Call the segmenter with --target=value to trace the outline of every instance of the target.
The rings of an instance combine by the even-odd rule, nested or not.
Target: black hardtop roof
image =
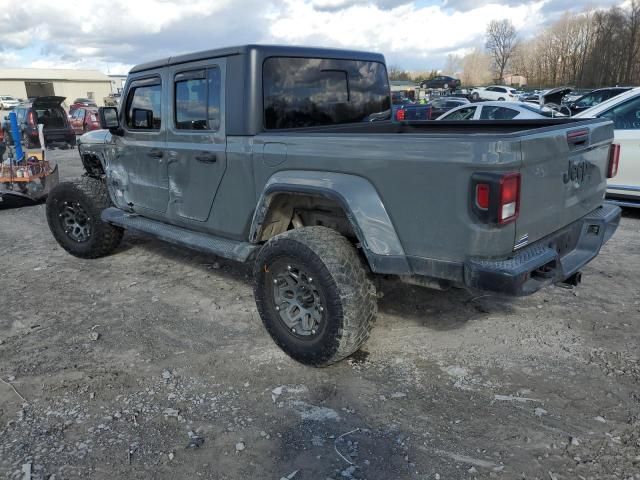
[[[271,56],[298,57],[330,58],[339,59],[354,59],[379,62],[384,62],[384,56],[381,54],[362,51],[312,47],[250,44],[240,46],[220,48],[179,55],[140,64],[133,67],[129,73],[134,73],[168,66],[213,58],[237,55],[246,55],[253,51],[259,52],[265,58]]]

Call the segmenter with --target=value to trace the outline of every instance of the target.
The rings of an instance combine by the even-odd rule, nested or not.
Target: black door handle
[[[163,150],[153,149],[148,152],[148,156],[152,157],[153,158],[162,158],[163,156]]]
[[[217,155],[213,153],[202,153],[195,156],[195,160],[205,163],[215,163],[217,160]]]

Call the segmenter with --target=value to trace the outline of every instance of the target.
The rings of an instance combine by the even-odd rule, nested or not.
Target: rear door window
[[[272,57],[265,60],[263,67],[264,124],[266,129],[277,129],[298,128],[369,121],[374,115],[379,115],[389,111],[391,103],[386,68],[382,63],[364,61],[309,58]]]
[[[492,106],[483,106],[481,110],[480,116],[480,120],[509,120],[514,118],[520,113],[516,110],[504,107]]]
[[[462,108],[451,113],[443,118],[446,120],[472,120],[476,111],[477,107],[473,106],[470,107]]]
[[[210,130],[215,131],[220,128],[220,104],[221,76],[219,68],[215,67],[201,70],[178,73],[175,78],[175,125],[177,129],[190,130]]]

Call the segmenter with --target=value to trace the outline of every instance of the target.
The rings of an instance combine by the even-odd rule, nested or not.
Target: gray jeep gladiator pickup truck
[[[78,148],[87,174],[77,182],[60,183],[50,194],[47,203],[48,225],[59,244],[71,254],[87,259],[107,255],[116,248],[126,230],[141,232],[180,245],[242,262],[254,261],[254,295],[262,321],[275,342],[296,361],[322,367],[349,356],[367,340],[377,312],[375,274],[392,275],[411,283],[436,288],[460,287],[523,296],[554,282],[579,283],[581,267],[593,259],[618,226],[620,208],[603,203],[607,177],[616,173],[618,149],[613,144],[612,122],[599,119],[546,119],[530,121],[422,122],[391,123],[389,83],[383,55],[330,49],[251,45],[189,54],[135,66],[128,76],[120,111],[110,106],[99,111],[103,129],[82,135]]]

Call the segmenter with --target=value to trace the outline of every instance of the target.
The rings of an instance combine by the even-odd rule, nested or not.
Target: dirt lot
[[[640,214],[627,211],[618,232],[584,273],[583,284],[576,291],[553,287],[525,299],[507,300],[457,290],[438,292],[385,282],[377,326],[365,348],[346,361],[326,369],[309,369],[288,359],[271,341],[257,317],[251,291],[249,267],[183,250],[130,234],[114,256],[88,262],[68,255],[54,243],[46,224],[43,205],[0,209],[0,377],[5,383],[0,383],[0,477],[42,479],[88,478],[225,479],[483,479],[640,479],[640,279]],[[80,174],[77,152],[58,152],[62,178]]]

